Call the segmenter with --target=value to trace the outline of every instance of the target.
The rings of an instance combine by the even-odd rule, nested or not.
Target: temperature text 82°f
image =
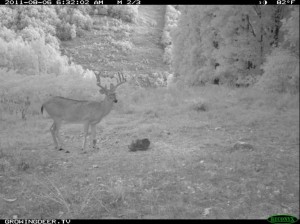
[[[295,0],[277,0],[277,5],[283,5],[290,4],[291,5],[295,3],[297,1]]]

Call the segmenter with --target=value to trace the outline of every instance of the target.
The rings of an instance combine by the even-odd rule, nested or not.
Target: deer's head
[[[99,92],[105,95],[109,101],[111,101],[115,103],[119,102],[118,101],[116,97],[116,92],[117,87],[126,82],[126,80],[123,74],[119,72],[118,73],[117,84],[115,85],[111,83],[110,86],[110,88],[107,88],[107,86],[102,86],[100,80],[100,74],[97,72],[95,73],[97,81],[97,86],[101,87],[100,88]]]

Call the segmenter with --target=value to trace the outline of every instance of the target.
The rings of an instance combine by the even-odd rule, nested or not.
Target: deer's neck
[[[106,109],[104,109],[104,114],[108,114],[112,109],[114,102],[112,100],[108,100],[110,99],[106,96],[102,102],[100,103],[104,106],[102,107]]]

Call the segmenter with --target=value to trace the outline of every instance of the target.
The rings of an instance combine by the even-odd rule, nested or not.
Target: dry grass
[[[265,218],[276,213],[287,213],[297,216],[299,208],[299,109],[295,107],[295,96],[276,96],[278,100],[266,100],[274,97],[247,90],[242,91],[213,86],[196,89],[180,89],[131,90],[124,85],[119,93],[121,103],[98,127],[99,150],[88,149],[88,154],[80,154],[82,127],[77,125],[65,125],[62,131],[66,140],[65,144],[70,153],[57,152],[53,149],[51,136],[48,130],[51,122],[38,116],[31,117],[26,121],[15,119],[1,120],[0,181],[1,190],[0,201],[1,218],[11,218],[15,216],[22,218],[196,218],[204,219],[214,218]],[[129,152],[127,147],[133,139],[147,137],[151,142],[150,150],[143,152]],[[254,146],[250,149],[233,147],[239,140]],[[205,110],[198,109],[200,105],[205,105]],[[285,105],[283,112],[281,105]]]

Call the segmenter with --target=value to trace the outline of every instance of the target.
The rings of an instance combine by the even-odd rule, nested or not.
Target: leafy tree
[[[14,26],[17,15],[17,11],[12,9],[12,8],[4,6],[0,6],[0,27],[5,27],[9,29],[13,27]]]
[[[284,34],[284,39],[279,45],[279,47],[275,47],[271,52],[271,53],[267,55],[266,60],[262,67],[264,71],[263,75],[258,84],[262,88],[272,92],[293,93],[299,93],[299,6],[295,6],[291,12],[289,17],[282,19],[282,23],[281,30]]]
[[[299,6],[293,6],[293,9],[289,18],[284,18],[282,21],[283,25],[282,26],[282,30],[284,33],[284,46],[290,50],[292,52],[299,58]]]
[[[261,66],[264,62],[268,54],[282,42],[281,19],[287,16],[289,7],[267,6],[180,6],[181,15],[179,19],[178,26],[171,32],[172,42],[172,64],[174,71],[190,84],[196,85],[217,80],[221,83],[226,83],[230,85],[247,86],[256,82],[260,77],[262,73]]]
[[[295,57],[289,50],[281,48],[275,48],[268,56],[266,61],[262,66],[264,73],[258,84],[262,89],[266,89],[267,91],[285,93],[289,92],[290,93],[299,93],[299,58]]]

